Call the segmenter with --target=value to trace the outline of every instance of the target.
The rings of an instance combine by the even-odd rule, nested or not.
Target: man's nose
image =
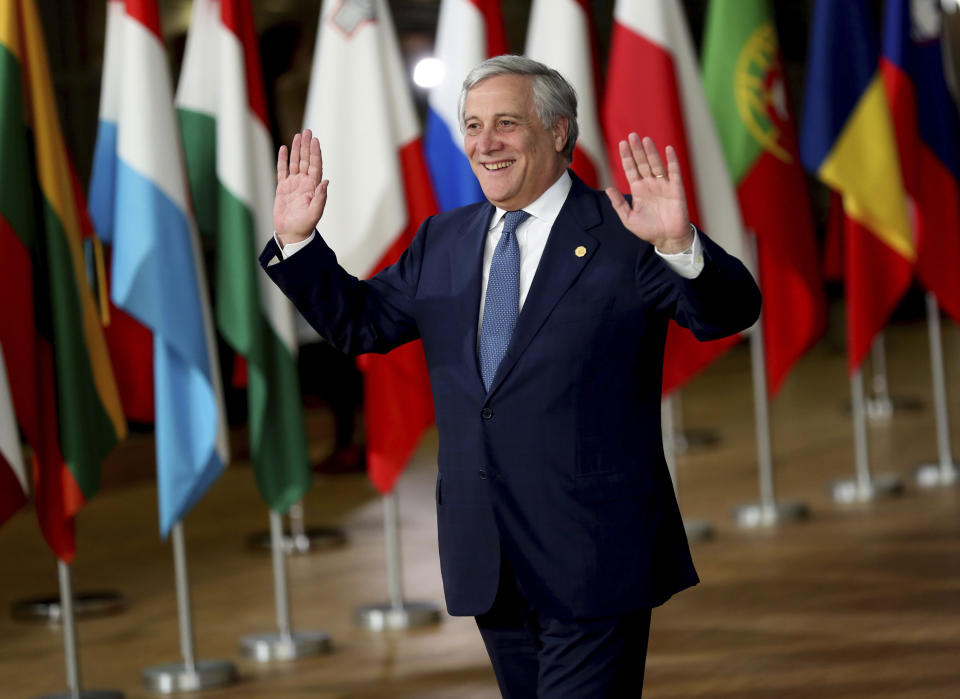
[[[497,149],[499,140],[495,129],[483,129],[478,140],[478,145],[482,153],[483,152],[488,152]]]

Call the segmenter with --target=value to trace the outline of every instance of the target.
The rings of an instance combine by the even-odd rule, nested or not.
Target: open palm
[[[660,251],[666,253],[681,252],[692,244],[693,239],[678,158],[673,148],[667,145],[666,152],[667,165],[665,169],[654,142],[648,137],[641,139],[637,133],[630,133],[627,140],[619,142],[619,150],[623,169],[629,184],[632,201],[628,203],[622,194],[614,188],[608,188],[606,192],[623,225],[636,236],[652,244]]]
[[[278,154],[277,171],[277,186],[273,212],[274,228],[280,240],[284,245],[301,241],[310,235],[321,218],[326,201],[328,180],[322,180],[322,157],[319,143],[309,129],[295,135],[288,153],[286,145],[281,147]]]

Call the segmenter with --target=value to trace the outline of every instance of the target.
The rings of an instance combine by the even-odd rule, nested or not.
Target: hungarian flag
[[[468,72],[484,60],[507,52],[506,38],[499,0],[442,0],[439,12],[434,54],[443,64],[442,81],[430,91],[423,142],[430,175],[438,203],[443,211],[483,200],[484,196],[463,149],[463,141],[458,104],[462,83]]]
[[[366,278],[395,261],[412,240],[421,221],[436,212],[416,117],[393,24],[385,0],[325,0],[321,13],[304,123],[319,138],[323,154],[324,176],[330,178],[330,194],[319,228],[347,272]],[[433,419],[433,408],[422,345],[419,341],[402,346],[385,355],[364,355],[358,362],[365,376],[365,407],[368,473],[374,485],[383,493],[392,492],[394,484]]]
[[[909,220],[893,123],[878,62],[877,40],[872,30],[870,9],[866,0],[820,1],[815,6],[812,24],[805,105],[800,150],[804,166],[841,196],[845,218],[844,258],[848,354],[848,368],[851,373],[859,368],[871,345],[910,284],[916,250]]]
[[[0,345],[0,526],[5,522],[27,502],[28,485],[19,436],[10,391],[2,345]]]
[[[662,156],[667,145],[672,145],[676,151],[683,176],[688,209],[692,220],[727,251],[752,268],[752,256],[747,254],[738,204],[704,91],[690,34],[680,3],[670,0],[618,0],[615,7],[604,109],[604,121],[610,160],[614,167],[616,185],[623,191],[630,190],[620,164],[618,144],[630,131],[653,138]],[[739,341],[739,336],[699,343],[691,332],[670,322],[665,353],[662,391],[667,396]]]
[[[5,301],[0,306],[0,339],[9,373],[10,393],[19,425],[33,452],[35,505],[44,537],[59,559],[70,563],[75,555],[74,518],[83,505],[98,490],[101,464],[109,451],[126,435],[126,428],[94,298],[87,279],[80,221],[85,204],[77,198],[76,176],[60,130],[41,25],[33,0],[10,0],[0,4],[0,248],[0,290]]]
[[[940,8],[934,3],[912,3],[907,0],[887,0],[884,24],[883,49],[880,66],[891,109],[905,188],[910,199],[917,244],[916,271],[923,286],[935,295],[940,305],[955,322],[960,322],[960,156],[960,118],[945,78],[941,31],[942,17]]]
[[[589,187],[602,189],[612,183],[599,116],[600,83],[592,8],[589,0],[534,0],[530,16],[525,51],[526,55],[559,71],[575,89],[578,99],[578,124],[580,132],[571,167]]]
[[[804,172],[799,159],[792,113],[785,84],[778,39],[768,0],[712,0],[707,14],[703,48],[703,67],[705,88],[729,168],[736,187],[745,226],[756,234],[759,282],[763,296],[763,330],[768,393],[775,396],[791,367],[825,332],[827,319],[826,304]]]
[[[91,202],[93,217],[112,233],[111,296],[114,302],[150,329],[153,335],[156,452],[161,535],[165,535],[187,513],[219,475],[228,459],[226,420],[206,282],[196,229],[189,209],[185,170],[174,109],[168,59],[155,0],[111,0],[108,4],[100,121],[93,179],[100,191],[113,192],[113,199],[102,198]]]
[[[296,359],[296,336],[292,306],[259,268],[256,255],[273,233],[272,212],[275,189],[275,156],[269,130],[263,77],[249,0],[195,0],[176,99],[192,196],[197,209],[212,212],[217,254],[215,309],[217,326],[225,339],[246,361],[251,454],[258,488],[271,510],[283,514],[308,491],[311,479]]]

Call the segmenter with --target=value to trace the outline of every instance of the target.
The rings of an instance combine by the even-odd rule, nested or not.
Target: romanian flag
[[[876,335],[880,332],[910,284],[917,249],[910,224],[893,123],[878,60],[877,44],[867,0],[818,0],[814,11],[808,65],[806,96],[800,154],[807,169],[840,194],[846,219],[844,252],[848,355],[848,368],[852,372],[859,368]]]
[[[534,0],[531,10],[525,51],[526,55],[559,71],[573,86],[578,98],[577,120],[580,131],[571,167],[589,187],[604,189],[612,183],[600,122],[599,96],[600,83],[592,8],[589,0]]]
[[[796,133],[786,88],[777,34],[768,0],[712,0],[707,15],[703,52],[704,86],[737,191],[745,226],[754,231],[757,240],[759,281],[763,297],[763,328],[768,392],[775,396],[792,365],[818,340],[827,327],[826,299],[818,266],[817,250],[804,173],[797,150]]]
[[[176,101],[194,207],[212,214],[217,250],[215,319],[224,338],[246,361],[251,455],[260,493],[270,508],[282,515],[305,495],[312,481],[296,360],[296,337],[292,304],[258,267],[257,254],[272,235],[276,160],[268,127],[267,106],[250,0],[194,0]]]
[[[401,53],[386,0],[347,3],[325,0],[321,13],[304,121],[320,140],[324,169],[336,183],[336,195],[327,200],[320,231],[344,268],[358,277],[369,277],[396,260],[411,242],[421,222],[436,211],[413,100],[408,87]],[[389,493],[434,418],[427,369],[421,341],[404,344],[385,355],[365,354],[357,361],[364,374],[368,475],[380,493]]]
[[[458,103],[461,86],[468,72],[484,60],[507,52],[506,37],[499,0],[443,0],[440,5],[434,55],[444,64],[442,81],[430,91],[423,141],[425,154],[434,191],[441,209],[447,210],[483,200],[484,196],[464,151]]]
[[[33,451],[35,503],[43,535],[60,560],[71,562],[75,553],[74,516],[98,488],[101,463],[116,443],[125,436],[126,428],[96,305],[86,277],[81,221],[86,204],[77,196],[76,177],[60,131],[41,25],[33,0],[6,0],[0,4],[0,254],[0,292],[6,301],[0,305],[0,339],[7,364],[12,400],[19,425]]]
[[[891,108],[905,187],[910,198],[917,243],[916,271],[923,286],[937,297],[939,304],[955,322],[960,323],[960,138],[960,120],[956,104],[951,97],[945,77],[941,35],[942,15],[936,3],[912,3],[907,0],[887,0],[880,65]]]
[[[604,107],[604,121],[611,163],[620,163],[617,143],[633,131],[653,139],[662,155],[667,145],[673,145],[680,163],[690,218],[727,251],[752,269],[753,265],[747,250],[739,207],[705,94],[691,36],[681,4],[673,0],[618,0],[614,9],[614,22]],[[739,341],[740,335],[700,343],[690,331],[671,321],[665,348],[662,391],[666,396],[682,385]],[[617,186],[624,192],[629,189],[621,167],[614,168]]]

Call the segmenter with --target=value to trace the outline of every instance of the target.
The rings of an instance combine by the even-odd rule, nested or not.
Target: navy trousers
[[[506,560],[502,557],[500,581],[496,600],[489,611],[475,618],[492,664],[502,696],[506,699],[602,699],[636,698],[641,696],[650,623],[650,609],[617,616],[588,619],[560,620],[546,617],[527,603]]]

